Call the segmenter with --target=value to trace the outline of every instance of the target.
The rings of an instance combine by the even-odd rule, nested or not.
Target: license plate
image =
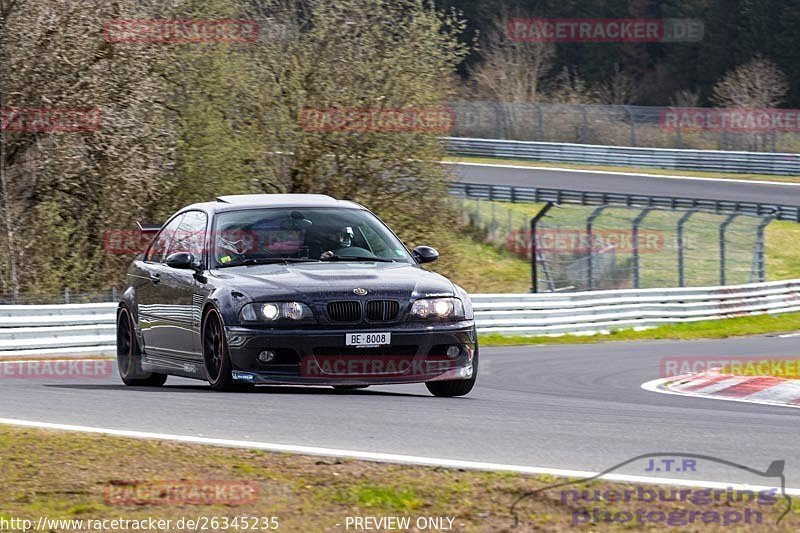
[[[346,333],[346,345],[349,346],[363,347],[387,345],[391,343],[391,333],[387,332],[383,332],[379,333]]]

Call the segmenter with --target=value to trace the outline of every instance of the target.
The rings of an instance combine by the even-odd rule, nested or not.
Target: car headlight
[[[453,319],[464,318],[465,315],[463,303],[459,298],[427,298],[417,300],[413,303],[410,314],[412,318],[423,319]]]
[[[243,321],[252,322],[275,322],[282,319],[286,319],[297,321],[304,319],[313,318],[313,313],[307,305],[299,302],[285,302],[275,303],[270,302],[266,303],[251,303],[244,306],[241,311],[240,315]]]

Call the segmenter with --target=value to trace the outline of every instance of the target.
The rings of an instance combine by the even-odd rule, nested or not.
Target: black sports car
[[[117,317],[117,356],[123,383],[136,386],[161,386],[169,374],[207,380],[216,391],[262,384],[332,385],[337,388],[355,389],[377,384],[423,382],[436,397],[466,395],[475,383],[478,365],[478,344],[471,303],[467,292],[440,275],[423,270],[419,265],[438,259],[438,251],[421,245],[410,253],[394,233],[371,212],[357,204],[320,195],[241,195],[219,197],[216,201],[189,205],[172,216],[131,266]]]

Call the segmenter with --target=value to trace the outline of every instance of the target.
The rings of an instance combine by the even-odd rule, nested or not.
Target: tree
[[[103,39],[105,21],[122,18],[151,18],[158,13],[145,11],[136,0],[73,2],[69,0],[18,0],[2,3],[2,47],[0,51],[2,107],[9,109],[92,109],[102,118],[101,126],[73,132],[9,127],[2,133],[2,189],[0,195],[2,214],[0,286],[4,291],[49,292],[64,287],[83,290],[118,276],[123,264],[120,258],[104,253],[102,245],[105,232],[131,220],[151,207],[167,169],[173,129],[164,118],[164,94],[157,73],[161,50],[139,45],[115,46]]]
[[[488,22],[484,37],[480,41],[478,52],[480,60],[469,72],[475,81],[479,93],[502,102],[535,102],[540,99],[541,85],[543,80],[552,69],[555,52],[555,44],[527,39],[524,30],[518,35],[511,35],[511,24],[516,20],[530,20],[517,11],[513,15],[503,6]]]
[[[742,108],[770,108],[775,107],[785,101],[789,86],[785,75],[775,63],[761,56],[757,56],[748,62],[726,73],[723,77],[713,88],[712,100],[721,107]]]

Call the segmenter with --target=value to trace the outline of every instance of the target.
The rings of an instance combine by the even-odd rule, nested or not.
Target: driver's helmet
[[[251,239],[245,232],[235,230],[223,232],[218,235],[218,240],[217,245],[219,250],[225,252],[230,252],[236,255],[242,255],[250,249],[252,244]]]
[[[340,231],[335,234],[335,240],[338,244],[340,248],[346,248],[350,247],[355,236],[354,232],[352,228],[348,226],[344,228]]]

